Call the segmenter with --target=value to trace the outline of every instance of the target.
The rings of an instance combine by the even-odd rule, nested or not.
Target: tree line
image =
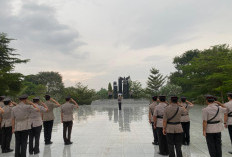
[[[134,99],[149,98],[153,95],[163,95],[170,96],[172,95],[185,96],[197,102],[203,102],[205,94],[211,94],[216,95],[222,102],[226,97],[226,93],[232,90],[232,75],[230,71],[232,68],[232,48],[226,44],[212,46],[208,49],[200,50],[196,49],[187,51],[172,60],[176,70],[169,75],[165,76],[159,72],[160,71],[153,66],[150,70],[150,74],[145,88],[142,87],[142,83],[138,81],[129,81],[129,89]],[[107,99],[109,94],[112,94],[113,91],[111,83],[108,84],[108,89],[102,87],[98,92],[80,83],[78,83],[74,86],[70,87],[65,87],[61,75],[57,72],[40,72],[37,74],[24,76],[23,74],[14,72],[14,69],[17,64],[21,64],[29,62],[29,59],[19,59],[19,54],[15,53],[15,49],[10,47],[10,43],[13,39],[8,38],[6,34],[0,32],[0,95],[7,95],[15,97],[23,93],[33,96],[42,96],[45,94],[49,94],[53,96],[58,100],[63,101],[65,95],[69,95],[78,101],[79,104],[91,104],[92,100],[103,99]]]

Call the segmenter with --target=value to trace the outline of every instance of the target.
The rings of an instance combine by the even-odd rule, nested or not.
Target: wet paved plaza
[[[152,146],[152,129],[148,122],[148,102],[140,103],[133,103],[133,101],[127,104],[123,104],[122,111],[119,112],[116,103],[104,101],[101,105],[81,106],[78,111],[74,113],[74,123],[72,137],[73,145],[65,146],[63,142],[62,133],[63,126],[60,122],[60,113],[58,108],[55,112],[56,116],[52,138],[53,144],[49,146],[45,146],[43,140],[44,140],[43,133],[41,133],[40,148],[40,154],[35,156],[46,157],[119,157],[161,157],[158,153],[158,146]],[[205,157],[209,156],[205,139],[202,134],[201,110],[203,106],[196,106],[190,111],[191,125],[191,142],[190,146],[183,146],[182,148],[184,157]],[[232,149],[229,138],[228,131],[224,130],[222,134],[223,152],[223,157],[232,156],[226,152]],[[15,153],[0,154],[1,157],[13,157]],[[14,148],[14,134],[11,146]]]

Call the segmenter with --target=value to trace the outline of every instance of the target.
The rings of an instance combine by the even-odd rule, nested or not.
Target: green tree
[[[146,97],[145,91],[142,87],[142,86],[141,82],[137,81],[130,81],[130,89],[129,89],[131,93],[133,98],[135,99],[144,98]]]
[[[175,96],[180,96],[180,95],[182,92],[182,88],[179,86],[169,83],[167,83],[167,84],[161,87],[159,91],[159,95],[164,95],[169,97],[170,96],[177,95]]]
[[[166,77],[159,73],[159,72],[160,71],[155,68],[151,68],[150,73],[151,73],[148,78],[147,85],[147,91],[150,96],[152,95],[156,95],[157,94],[160,87],[162,87],[163,83],[164,84]]]
[[[23,85],[23,87],[21,91],[20,90],[20,94],[27,94],[31,97],[38,96],[42,98],[46,93],[47,89],[45,85],[38,84],[38,85],[31,82],[25,82],[24,80]]]
[[[23,60],[18,58],[19,56],[19,54],[14,53],[15,49],[10,47],[10,43],[13,39],[8,38],[6,33],[0,33],[0,95],[11,95],[15,96],[21,90],[22,86],[22,80],[23,76],[22,74],[13,72],[14,69],[16,64],[25,63],[26,63],[30,60]]]
[[[113,91],[111,83],[109,83],[108,86],[108,92],[112,92]]]
[[[108,91],[106,89],[102,88],[98,91],[97,91],[93,98],[95,100],[103,99],[107,99],[108,97]]]

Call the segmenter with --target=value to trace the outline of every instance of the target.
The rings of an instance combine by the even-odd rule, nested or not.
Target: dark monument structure
[[[118,82],[114,81],[113,86],[113,95],[114,99],[117,99],[118,95],[118,88],[117,83]]]
[[[116,81],[115,83],[114,81],[114,99],[117,99],[118,95],[118,94],[122,94],[124,99],[126,99],[130,98],[129,88],[129,84],[130,76],[126,77],[119,77],[118,79],[118,87]],[[118,88],[118,92],[117,90],[117,86]]]

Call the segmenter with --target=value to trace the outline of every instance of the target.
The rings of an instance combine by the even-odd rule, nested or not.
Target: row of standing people
[[[63,124],[63,138],[66,145],[72,144],[71,139],[71,133],[73,121],[73,109],[78,108],[78,104],[70,97],[66,97],[66,102],[62,106],[55,100],[48,95],[44,95],[46,100],[43,104],[39,97],[34,97],[32,102],[28,100],[28,95],[23,95],[19,97],[19,103],[17,104],[9,99],[2,96],[0,98],[0,121],[1,125],[0,130],[0,142],[2,150],[2,154],[14,151],[10,147],[11,140],[13,132],[15,135],[15,157],[26,157],[27,146],[28,138],[29,136],[29,154],[37,154],[40,152],[39,148],[40,136],[43,124],[44,130],[44,136],[45,146],[53,143],[51,140],[54,117],[53,109],[59,107],[61,108],[61,121]],[[68,136],[66,135],[68,131]]]
[[[190,137],[189,133],[190,127],[189,109],[194,106],[191,102],[187,101],[185,97],[181,97],[181,103],[178,103],[178,97],[172,96],[170,105],[166,101],[166,96],[159,96],[159,100],[157,102],[157,96],[153,96],[153,103],[149,107],[149,121],[152,125],[154,140],[153,144],[159,145],[159,150],[161,155],[168,155],[171,157],[175,157],[175,153],[174,148],[176,149],[176,157],[182,157],[181,144],[188,145],[190,144]],[[213,157],[221,157],[222,153],[221,132],[223,129],[221,114],[222,112],[224,115],[224,126],[228,129],[231,141],[232,143],[232,93],[228,93],[228,98],[229,102],[223,104],[217,101],[213,95],[207,95],[206,98],[207,107],[205,107],[202,111],[203,136],[205,136],[210,156]],[[228,153],[232,154],[232,152]]]

